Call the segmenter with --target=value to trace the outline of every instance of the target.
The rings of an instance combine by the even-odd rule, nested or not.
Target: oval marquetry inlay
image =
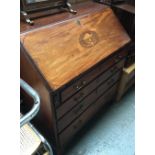
[[[81,46],[89,48],[90,47],[92,47],[98,43],[99,39],[97,33],[94,31],[87,31],[83,32],[80,36],[79,41],[81,45]]]

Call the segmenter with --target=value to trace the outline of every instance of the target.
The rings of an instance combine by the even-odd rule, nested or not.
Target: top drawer
[[[64,91],[61,92],[61,101],[64,102],[64,101],[75,93],[82,89],[84,87],[91,81],[94,79],[100,74],[110,67],[114,64],[121,60],[121,59],[127,55],[127,51],[121,51],[119,52],[113,56],[109,58],[100,65],[81,77],[81,78],[74,82],[71,86],[67,87]]]

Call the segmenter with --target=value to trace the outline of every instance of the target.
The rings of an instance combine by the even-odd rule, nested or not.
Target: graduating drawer
[[[70,86],[66,88],[66,89],[61,92],[61,101],[63,102],[68,98],[83,88],[90,82],[94,79],[100,74],[113,65],[118,62],[124,57],[127,55],[127,51],[123,51],[123,50],[117,53],[113,56],[104,61],[103,63],[98,66],[94,68],[90,71],[82,76],[81,78],[76,81]]]
[[[106,80],[115,73],[123,67],[125,60],[126,59],[122,59],[122,60],[113,66],[105,72],[99,76],[92,82],[81,90],[68,100],[62,105],[59,108],[58,106],[57,113],[57,119],[59,119],[72,108],[80,102],[90,93],[99,86],[102,82]]]
[[[117,89],[118,84],[117,83],[111,87],[108,91],[94,102],[80,117],[76,120],[67,128],[59,135],[60,143],[62,147],[66,147],[65,146],[69,141],[77,132],[78,131],[80,130],[83,125],[85,125],[86,122],[91,119],[92,116],[106,103],[114,99]]]
[[[75,119],[84,111],[88,108],[90,104],[91,104],[100,96],[110,87],[115,83],[117,82],[120,76],[121,72],[122,71],[118,71],[114,76],[110,78],[96,89],[96,91],[94,91],[87,97],[82,101],[77,104],[71,111],[67,112],[67,114],[58,121],[58,132],[60,132],[66,127]]]

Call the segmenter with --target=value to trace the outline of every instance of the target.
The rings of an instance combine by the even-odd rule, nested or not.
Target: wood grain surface
[[[56,131],[54,110],[54,106],[51,97],[52,99],[49,89],[44,82],[33,64],[26,55],[24,50],[21,46],[20,59],[20,77],[36,90],[40,97],[41,104],[40,105],[40,109],[38,113],[34,119],[33,118],[33,123],[34,123],[36,128],[39,129],[39,130],[50,143],[54,145],[56,143],[54,139],[55,138],[56,140]],[[30,108],[33,104],[33,102],[29,102],[29,98],[27,96],[25,103],[26,107]]]
[[[59,88],[67,83],[74,78],[87,70],[97,63],[104,59],[126,44],[131,40],[119,22],[110,8],[107,8],[93,13],[89,13],[85,15],[69,20],[63,22],[58,24],[46,26],[44,28],[40,28],[30,32],[21,34],[21,41],[24,47],[33,60],[52,89],[55,90]],[[81,39],[82,37],[82,43],[80,39]]]

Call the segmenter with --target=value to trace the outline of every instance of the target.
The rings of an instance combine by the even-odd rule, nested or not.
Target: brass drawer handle
[[[79,96],[74,98],[74,101],[79,102],[81,101],[85,94],[82,92],[81,92]]]
[[[79,120],[73,127],[73,129],[78,129],[82,122],[82,120]]]
[[[77,90],[79,90],[85,86],[86,82],[87,81],[82,81],[80,85],[77,85],[73,87]]]
[[[79,105],[74,111],[74,114],[78,114],[82,109],[84,105],[83,104]]]

